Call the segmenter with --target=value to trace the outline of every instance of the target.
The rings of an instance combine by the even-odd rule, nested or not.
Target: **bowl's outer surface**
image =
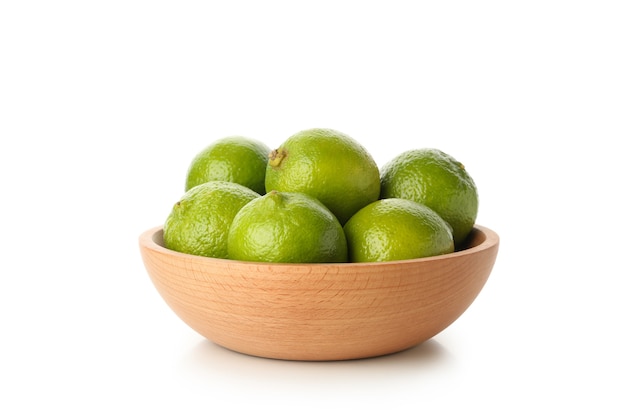
[[[147,272],[159,293],[174,312],[195,331],[217,344],[229,349],[254,356],[293,360],[339,360],[372,357],[401,351],[421,343],[445,329],[465,311],[479,294],[492,270],[498,252],[499,238],[495,232],[478,224],[472,233],[468,249],[442,256],[395,262],[327,264],[281,264],[240,262],[182,254],[163,248],[161,227],[150,229],[140,236],[140,249]]]

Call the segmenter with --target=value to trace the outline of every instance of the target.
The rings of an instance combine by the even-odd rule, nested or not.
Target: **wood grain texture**
[[[139,239],[141,253],[147,272],[157,290],[172,310],[195,331],[217,344],[229,349],[250,355],[287,360],[342,360],[378,356],[407,349],[433,337],[454,322],[473,302],[487,281],[496,259],[499,245],[499,235],[485,227],[475,226],[467,249],[447,255],[413,260],[375,263],[311,264],[282,264],[241,262],[182,254],[163,248],[162,227],[157,227],[144,232]]]

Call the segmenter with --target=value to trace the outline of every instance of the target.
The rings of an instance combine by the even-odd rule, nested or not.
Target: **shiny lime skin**
[[[451,156],[440,150],[431,148],[424,148],[405,151],[391,160],[381,168],[381,198],[405,198],[426,205],[435,211],[452,227],[455,243],[460,246],[472,230],[477,217],[479,202],[477,188],[472,178],[461,163]]]
[[[343,229],[334,215],[316,199],[303,193],[287,193],[271,191],[265,195],[249,203],[240,210],[233,220],[228,236],[228,254],[230,259],[248,261],[283,263],[334,263],[347,261],[347,245]]]
[[[378,167],[369,152],[358,142],[344,133],[330,129],[315,128],[298,132],[290,137],[271,153],[266,172],[265,186],[267,191],[300,192],[308,194],[318,199],[333,212],[342,225],[358,210],[378,198],[380,191],[380,175]]]
[[[451,228],[438,214],[428,207],[410,200],[395,198],[390,198],[376,201],[361,209],[344,225],[344,229],[348,244],[350,262],[380,262],[420,258],[450,253],[454,251],[454,243]]]
[[[174,205],[164,224],[163,230],[165,247],[172,250],[188,254],[218,258],[227,258],[227,237],[231,222],[239,210],[249,202],[259,197],[259,194],[239,184],[223,181],[210,181],[194,187],[186,192]]]
[[[270,148],[260,141],[245,136],[229,136],[214,141],[199,152],[193,159],[188,169],[185,186],[186,191],[197,185],[210,181],[225,181],[237,183],[245,186],[260,194],[265,194],[265,172]]]

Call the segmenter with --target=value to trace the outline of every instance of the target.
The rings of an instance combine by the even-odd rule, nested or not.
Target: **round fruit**
[[[438,213],[452,228],[454,238],[456,245],[461,245],[471,231],[476,220],[478,209],[478,195],[475,183],[462,164],[451,156],[437,149],[427,148],[406,151],[397,156],[382,167],[381,172],[381,198],[404,198],[426,205]]]
[[[316,128],[301,131],[291,136],[278,148],[271,152],[267,166],[265,184],[267,191],[298,192],[305,193],[318,199],[335,214],[342,225],[358,210],[378,198],[380,191],[380,176],[378,168],[373,158],[363,146],[349,136],[336,130]]]
[[[210,181],[189,189],[173,207],[163,226],[163,236],[165,247],[172,250],[189,254],[219,258],[227,258],[227,237],[230,225],[237,212],[245,205],[256,198],[260,197],[259,194],[239,184],[222,181]]]
[[[264,196],[252,201],[242,208],[233,220],[228,236],[228,253],[230,259],[247,261],[293,263],[326,263],[347,261],[347,245],[343,229],[334,215],[316,199],[305,194],[270,191]]]
[[[210,144],[196,155],[190,164],[187,174],[185,189],[187,191],[197,185],[210,181],[226,181],[241,184],[260,194],[265,194],[265,172],[270,148],[261,142],[247,137],[239,136],[230,136],[216,140]]]
[[[411,259],[446,254],[454,251],[454,243],[451,228],[435,211],[423,205],[410,200],[394,198],[376,201],[361,209],[345,224],[344,229],[348,244],[349,262],[375,262]]]

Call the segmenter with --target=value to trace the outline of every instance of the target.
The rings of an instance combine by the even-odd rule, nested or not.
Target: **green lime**
[[[374,262],[413,259],[450,253],[454,251],[454,243],[451,228],[435,211],[423,205],[410,200],[395,198],[376,200],[360,210],[343,226],[348,244],[350,262]]]
[[[267,191],[274,190],[285,192],[301,192],[315,197],[331,210],[343,225],[360,208],[378,199],[380,191],[380,174],[374,159],[362,145],[346,134],[330,129],[315,128],[301,131],[291,136],[276,149],[271,152],[267,166],[265,184]]]
[[[185,188],[186,191],[197,185],[210,181],[226,181],[241,184],[260,194],[265,194],[265,172],[270,148],[260,141],[251,138],[240,136],[229,136],[215,141],[199,152],[193,159],[188,169]]]
[[[316,199],[306,194],[271,191],[265,195],[246,204],[237,214],[233,220],[228,236],[228,253],[230,259],[263,262],[298,263],[330,263],[347,261],[347,245],[343,229],[334,215]]]
[[[189,254],[219,258],[227,258],[227,237],[231,222],[239,210],[246,204],[260,196],[259,194],[239,184],[222,181],[210,181],[192,188],[186,192],[178,202],[174,205],[163,226],[163,235],[165,247],[172,250]]]
[[[426,205],[438,213],[452,228],[456,245],[460,246],[472,230],[476,220],[478,209],[478,197],[477,188],[472,178],[465,169],[464,165],[449,155],[438,149],[425,148],[406,151],[397,156],[382,167],[381,172],[381,198],[404,198]]]

